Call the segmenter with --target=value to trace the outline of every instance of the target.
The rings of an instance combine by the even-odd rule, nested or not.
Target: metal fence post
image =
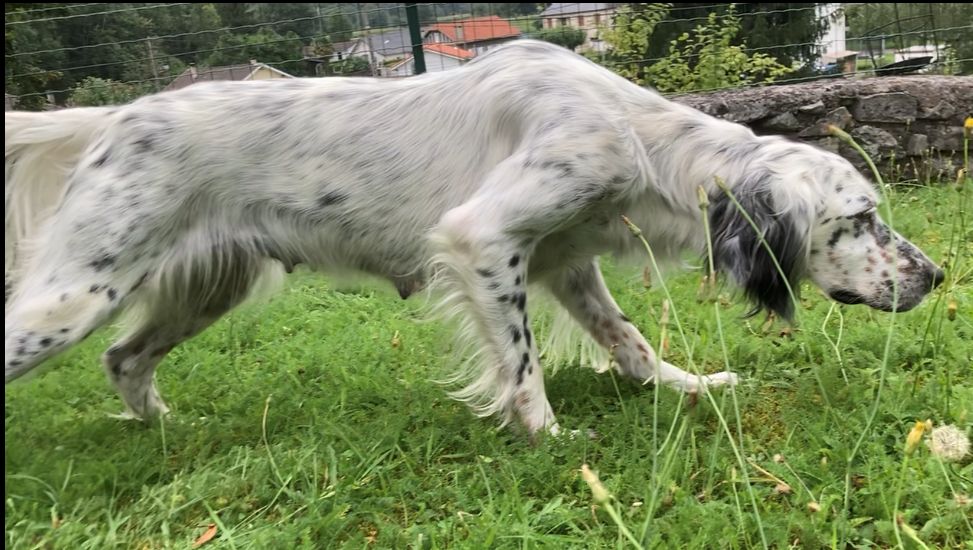
[[[418,7],[417,3],[406,3],[405,5],[408,27],[409,27],[415,70],[415,74],[423,74],[426,70],[419,18]]]

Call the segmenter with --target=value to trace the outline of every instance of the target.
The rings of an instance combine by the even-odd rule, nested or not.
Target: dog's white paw
[[[725,371],[704,376],[686,375],[683,379],[675,381],[672,385],[674,388],[689,394],[696,394],[703,393],[709,389],[725,386],[734,386],[738,384],[740,378],[734,373]]]
[[[554,424],[548,428],[548,434],[553,437],[558,438],[565,438],[573,440],[585,436],[589,439],[595,439],[600,435],[594,430],[589,429],[584,431],[575,429],[571,430],[562,430],[558,424]]]
[[[704,387],[734,386],[738,384],[739,378],[737,374],[727,371],[701,377],[705,382],[703,383]]]

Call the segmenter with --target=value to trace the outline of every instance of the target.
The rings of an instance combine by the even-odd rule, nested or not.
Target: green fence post
[[[421,74],[426,71],[419,18],[417,3],[405,3],[406,9],[407,21],[410,33],[415,70],[415,74]]]

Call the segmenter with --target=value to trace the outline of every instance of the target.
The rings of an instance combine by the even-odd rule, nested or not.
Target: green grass
[[[583,463],[598,472],[626,529],[643,546],[671,548],[830,548],[920,546],[893,524],[897,514],[929,548],[971,548],[970,506],[958,504],[954,494],[973,494],[973,464],[944,467],[923,446],[904,463],[904,438],[917,419],[969,428],[973,411],[973,221],[969,183],[962,191],[952,186],[904,188],[892,194],[896,227],[947,267],[948,281],[917,309],[896,317],[884,382],[878,392],[891,315],[856,307],[834,306],[805,284],[798,328],[782,336],[783,325],[763,326],[764,318],[742,319],[746,306],[725,288],[716,303],[698,303],[699,273],[683,273],[667,280],[688,347],[670,322],[668,360],[685,368],[691,362],[706,372],[724,370],[724,358],[745,380],[734,392],[722,392],[693,405],[680,395],[568,364],[546,365],[548,393],[563,428],[597,429],[599,439],[546,439],[534,446],[516,429],[497,430],[494,419],[476,419],[431,380],[448,372],[449,326],[421,321],[420,308],[382,289],[335,290],[323,277],[300,273],[269,303],[243,307],[170,354],[157,375],[172,412],[163,425],[148,427],[107,417],[122,407],[96,362],[111,333],[103,331],[55,361],[53,370],[5,389],[5,515],[7,548],[186,548],[214,522],[220,533],[205,548],[375,547],[380,548],[633,547],[578,474]],[[644,288],[639,271],[607,265],[605,275],[619,303],[651,342],[658,343],[662,287]],[[946,304],[955,299],[959,315],[949,321]],[[791,491],[774,491],[781,480]]]

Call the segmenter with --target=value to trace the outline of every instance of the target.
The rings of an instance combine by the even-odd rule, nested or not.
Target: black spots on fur
[[[66,333],[67,333],[71,330],[68,328],[62,328],[58,331],[63,334]]]
[[[518,327],[511,327],[510,329],[511,331],[513,343],[516,344],[519,342],[522,336],[520,331]]]
[[[63,303],[64,302],[66,302],[69,296],[67,293],[62,293],[60,296],[59,301]]]
[[[89,263],[89,266],[93,268],[97,272],[99,272],[110,267],[116,263],[116,257],[113,255],[105,255]]]
[[[99,168],[105,165],[109,161],[110,157],[110,151],[106,150],[103,154],[94,161],[91,166],[94,168]]]
[[[22,363],[21,361],[14,359],[16,360],[11,360],[7,362],[7,366],[8,365],[12,367],[17,367],[21,365]]]
[[[499,289],[500,285],[500,283],[495,281],[488,284],[487,287],[490,290],[495,290]]]
[[[520,292],[516,297],[516,302],[518,310],[522,312],[525,310],[526,302],[526,293]]]
[[[839,193],[843,192],[844,188],[844,186],[840,184],[838,184],[837,186],[836,184],[835,190],[838,194]]]
[[[523,382],[523,375],[525,371],[530,364],[529,352],[524,352],[521,359],[521,363],[518,368],[517,375],[517,385],[521,385]]]
[[[53,339],[49,337],[45,337],[41,339],[38,342],[41,347],[48,347],[52,343]]]
[[[154,140],[150,137],[145,137],[132,143],[136,153],[140,154],[144,154],[150,152],[155,145]]]
[[[558,161],[548,160],[541,163],[541,168],[545,170],[553,171],[557,172],[558,177],[565,178],[573,176],[575,172],[575,168],[571,163],[564,161]]]
[[[514,285],[517,286],[519,286],[520,285],[522,280],[521,276],[518,275],[515,279]]]
[[[505,294],[499,295],[497,299],[499,303],[505,303],[507,300],[507,295]],[[513,301],[513,298],[511,298],[511,301]]]
[[[348,199],[348,195],[338,192],[327,192],[318,199],[317,203],[319,207],[323,208],[340,204]]]
[[[476,270],[475,270],[478,275],[484,278],[490,278],[494,276],[495,275],[493,271],[488,269],[477,268]]]
[[[883,225],[879,225],[874,231],[876,242],[878,245],[884,248],[891,242],[892,236],[891,232],[887,227]]]
[[[117,290],[113,288],[108,288],[107,293],[109,300],[114,301],[117,297]]]
[[[514,254],[511,258],[508,264],[511,268],[515,267],[519,264],[520,258],[519,254]]]
[[[110,369],[112,374],[115,378],[119,378],[121,375],[121,364],[117,362],[111,364]]]
[[[821,224],[826,224],[833,220],[831,219],[833,218],[829,217],[824,219],[821,221]]]
[[[91,285],[89,288],[89,293],[95,294],[101,290],[101,286],[99,285]]]
[[[832,234],[827,242],[827,246],[830,248],[834,248],[840,239],[848,230],[845,228],[840,228],[835,230]]]
[[[139,288],[144,282],[148,276],[148,272],[144,272],[140,277],[134,284],[130,287],[129,292],[133,292]]]
[[[532,335],[530,330],[525,325],[524,330],[524,336],[526,345],[527,345],[529,349],[532,343]]]

